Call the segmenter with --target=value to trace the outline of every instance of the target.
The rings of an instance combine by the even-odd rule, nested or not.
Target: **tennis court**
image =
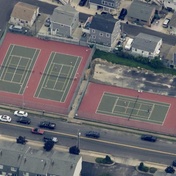
[[[33,68],[34,66],[40,51],[39,49],[26,47],[11,44],[8,49],[0,69],[0,90],[19,94],[23,94],[24,92],[31,73],[33,72]]]
[[[79,73],[77,73],[77,70],[81,61],[81,57],[63,54],[55,52],[52,52],[44,70],[44,72],[41,72],[42,77],[40,81],[39,85],[35,94],[35,97],[53,100],[61,102],[65,102],[67,96],[70,90],[73,81],[76,81],[79,76]]]
[[[170,104],[153,101],[148,100],[139,98],[139,95],[135,97],[123,96],[121,95],[104,92],[98,106],[96,113],[101,114],[115,116],[126,118],[129,120],[131,119],[135,120],[148,122],[163,125],[165,119],[169,110],[170,106]]]

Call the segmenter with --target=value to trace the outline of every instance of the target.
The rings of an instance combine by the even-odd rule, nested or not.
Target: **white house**
[[[171,9],[176,10],[176,0],[164,0],[164,7],[167,9]]]
[[[25,3],[21,2],[18,2],[14,7],[10,17],[10,21],[9,21],[11,24],[18,25],[26,27],[31,27],[36,19],[39,13],[39,7]]]
[[[132,54],[139,55],[145,57],[153,58],[159,56],[160,52],[160,49],[162,45],[162,38],[161,38],[154,36],[142,33],[139,33],[134,39],[132,43]]]

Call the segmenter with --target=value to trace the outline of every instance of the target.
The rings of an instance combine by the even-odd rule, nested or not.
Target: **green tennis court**
[[[157,102],[143,99],[142,100],[139,96],[133,97],[124,96],[116,94],[112,94],[107,92],[105,92],[102,97],[98,107],[96,111],[96,113],[107,115],[116,116],[124,118],[137,120],[142,121],[159,124],[163,124],[164,121],[166,117],[168,111],[170,107],[170,104]]]
[[[35,97],[43,98],[57,101],[62,102],[64,102],[67,96],[73,82],[74,81],[76,81],[79,76],[77,72],[77,70],[81,61],[80,57],[62,54],[60,53],[52,52],[46,67],[43,73],[41,73],[42,77],[42,78],[35,94]]]
[[[0,73],[0,90],[19,94],[23,94],[24,91],[30,75],[34,66],[36,60],[39,54],[40,51],[41,50],[32,48],[15,45],[11,44],[6,54],[3,62],[1,66]]]

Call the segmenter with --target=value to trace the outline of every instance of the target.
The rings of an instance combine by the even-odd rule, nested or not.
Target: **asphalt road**
[[[147,34],[156,36],[161,37],[164,43],[171,45],[176,45],[176,36],[172,35],[168,35],[163,33],[158,32],[153,30],[147,29],[143,27],[135,25],[125,24],[126,23],[121,23],[122,27],[124,33],[128,34],[128,35],[133,37],[137,35],[142,32],[142,33],[146,33]]]
[[[110,154],[115,157],[119,157],[128,158],[138,159],[144,161],[148,161],[160,163],[169,165],[176,157],[176,150],[174,142],[170,142],[159,140],[155,143],[152,143],[140,140],[140,136],[132,134],[104,129],[82,125],[79,125],[70,123],[62,122],[55,119],[50,120],[57,124],[57,128],[53,131],[54,130],[46,130],[45,135],[55,136],[58,137],[59,141],[58,145],[66,146],[69,147],[77,144],[77,137],[78,131],[81,132],[80,144],[80,148],[86,150],[95,151],[103,153]],[[32,122],[31,125],[21,125],[16,123],[17,117],[12,116],[12,113],[6,112],[7,113],[0,112],[0,114],[5,114],[9,115],[13,118],[12,123],[0,123],[0,134],[8,135],[15,138],[21,135],[26,136],[27,139],[30,140],[42,141],[43,137],[42,135],[35,135],[30,133],[31,127],[37,127],[37,124],[42,120],[48,120],[43,117],[30,116]],[[84,137],[84,133],[89,130],[92,130],[100,132],[101,136],[99,140]]]

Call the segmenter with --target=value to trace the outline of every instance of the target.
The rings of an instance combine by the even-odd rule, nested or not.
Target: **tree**
[[[69,148],[69,153],[72,154],[79,155],[80,151],[80,150],[77,146],[73,146]]]
[[[44,143],[44,147],[43,148],[47,151],[53,150],[52,149],[54,146],[54,142],[52,141],[47,141]]]
[[[150,63],[151,67],[156,68],[163,68],[164,66],[162,61],[157,57],[153,58],[155,59],[151,59]]]

